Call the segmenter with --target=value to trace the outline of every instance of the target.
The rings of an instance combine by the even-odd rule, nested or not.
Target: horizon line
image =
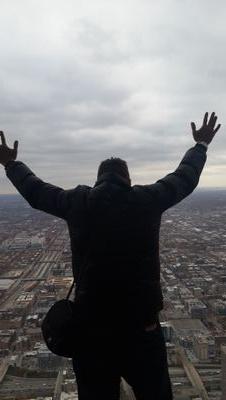
[[[220,186],[214,187],[210,186],[204,187],[205,186],[201,187],[197,187],[195,191],[204,190],[226,190],[226,186]],[[19,196],[24,197],[19,193],[0,193],[0,196]],[[193,191],[193,192],[191,194],[195,192]]]

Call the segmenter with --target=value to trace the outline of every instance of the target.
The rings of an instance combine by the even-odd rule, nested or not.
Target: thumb
[[[196,131],[196,126],[194,122],[191,122],[191,128],[193,133],[197,132]]]
[[[17,154],[18,146],[18,141],[15,141],[14,144],[14,150],[15,154]]]

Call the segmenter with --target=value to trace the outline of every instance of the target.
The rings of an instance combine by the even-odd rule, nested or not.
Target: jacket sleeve
[[[69,191],[63,189],[45,182],[38,178],[23,162],[19,161],[10,161],[5,168],[6,174],[9,179],[24,198],[33,208],[40,210],[53,215],[60,218],[66,219],[68,208],[68,198],[67,194]]]
[[[159,180],[154,184],[148,187],[151,188],[157,203],[158,209],[163,212],[172,206],[176,204],[182,200],[190,194],[195,188],[198,184],[201,173],[207,158],[205,145],[197,144],[188,150],[185,154],[177,169],[174,172],[167,175],[163,178]]]

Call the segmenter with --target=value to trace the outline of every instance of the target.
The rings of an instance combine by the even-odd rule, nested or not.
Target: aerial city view
[[[220,400],[226,398],[226,208],[226,191],[199,189],[188,198],[163,214],[160,242],[161,264],[161,280],[164,296],[164,308],[160,315],[161,324],[167,345],[169,369],[175,399],[199,399]],[[0,373],[0,399],[54,399],[69,400],[76,399],[76,383],[70,360],[56,356],[49,351],[43,341],[40,326],[44,315],[55,301],[65,296],[72,282],[71,253],[69,238],[66,223],[62,220],[33,209],[18,195],[0,195],[0,202]],[[121,389],[121,399],[134,399],[130,388],[122,380]]]
[[[226,1],[130,0],[9,0],[0,0],[0,55],[0,387],[0,400],[226,400],[226,89]]]

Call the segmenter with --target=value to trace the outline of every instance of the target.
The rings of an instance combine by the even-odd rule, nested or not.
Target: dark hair
[[[105,160],[101,162],[98,169],[97,178],[99,178],[99,176],[105,173],[115,173],[119,175],[123,178],[130,184],[131,184],[131,182],[128,167],[126,161],[123,160],[119,158],[113,157],[110,158]]]

